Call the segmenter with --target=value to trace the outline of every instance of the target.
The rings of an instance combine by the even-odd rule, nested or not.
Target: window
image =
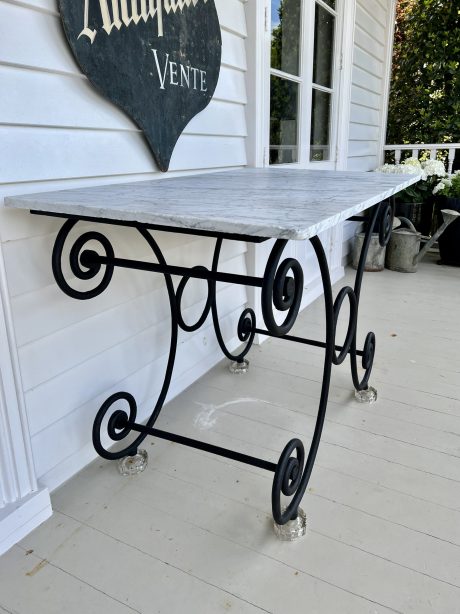
[[[269,164],[284,164],[297,163],[309,165],[319,162],[335,162],[335,113],[338,84],[337,42],[339,38],[338,21],[338,5],[344,0],[271,0],[270,107],[270,123]]]

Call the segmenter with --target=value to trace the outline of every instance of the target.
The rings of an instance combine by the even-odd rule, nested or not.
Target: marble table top
[[[259,237],[303,240],[314,236],[323,231],[414,184],[420,179],[420,175],[396,175],[371,172],[351,172],[308,170],[272,167],[267,169],[244,169],[176,178],[109,185],[10,197],[4,201],[7,207],[112,220],[134,221],[155,225]]]

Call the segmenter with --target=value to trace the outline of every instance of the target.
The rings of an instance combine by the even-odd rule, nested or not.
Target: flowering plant
[[[413,186],[411,186],[398,194],[398,201],[403,202],[420,203],[425,201],[429,195],[436,193],[434,190],[447,175],[443,161],[430,159],[420,162],[416,157],[409,157],[400,164],[385,164],[375,170],[378,172],[397,174],[420,174],[421,178],[419,182]]]
[[[433,194],[437,194],[448,197],[453,198],[460,198],[460,170],[451,175],[442,178],[433,189]]]

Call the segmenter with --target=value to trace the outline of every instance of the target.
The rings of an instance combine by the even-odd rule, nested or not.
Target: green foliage
[[[441,195],[452,198],[460,198],[460,174],[455,174],[452,178],[450,186],[446,187],[442,190]]]
[[[431,195],[432,189],[428,182],[424,181],[419,181],[418,183],[400,192],[397,196],[398,202],[405,203],[422,203],[428,200]]]
[[[393,62],[393,75],[389,106],[388,143],[427,143],[460,142],[460,0],[399,0]]]

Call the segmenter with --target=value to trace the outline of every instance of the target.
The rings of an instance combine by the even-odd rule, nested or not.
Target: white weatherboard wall
[[[162,276],[118,270],[108,291],[92,301],[74,301],[59,291],[52,276],[50,258],[55,236],[63,221],[0,209],[0,234],[5,270],[3,292],[11,318],[12,356],[17,362],[16,401],[24,406],[22,441],[31,440],[31,472],[41,485],[53,490],[95,457],[91,442],[91,425],[98,407],[111,393],[121,390],[132,392],[139,402],[141,421],[152,409],[162,381],[169,343],[169,305]],[[63,34],[55,0],[23,0],[19,2],[0,0],[0,203],[8,195],[160,177],[140,131],[124,114],[100,97],[79,70],[69,50]],[[173,155],[170,175],[239,167],[246,164],[245,13],[241,0],[216,0],[222,29],[223,59],[221,74],[215,97],[207,109],[190,122]],[[215,364],[222,356],[210,326],[195,334],[181,334],[171,395],[177,394]],[[168,262],[182,265],[211,264],[213,241],[164,233],[157,236]],[[219,292],[224,337],[235,347],[237,321],[247,298],[243,289],[230,290],[221,284]],[[150,250],[133,230],[105,226],[104,231],[112,240],[116,253],[123,257],[153,259]],[[186,320],[192,322],[199,316],[205,294],[204,283],[194,282],[186,290],[183,301]],[[245,273],[245,243],[229,243],[223,248],[221,269]],[[0,523],[7,504],[6,497],[0,497]],[[38,490],[37,483],[29,483],[29,491]],[[6,346],[0,350],[10,356]]]
[[[351,116],[348,151],[348,170],[373,170],[381,163],[385,139],[390,70],[395,9],[395,0],[357,0],[354,45],[351,102]]]
[[[347,170],[372,171],[381,164],[386,134],[386,125],[395,11],[395,0],[356,0],[356,12],[354,34],[350,119]],[[355,231],[358,225],[354,223],[344,223],[342,260],[344,264],[350,261]]]

